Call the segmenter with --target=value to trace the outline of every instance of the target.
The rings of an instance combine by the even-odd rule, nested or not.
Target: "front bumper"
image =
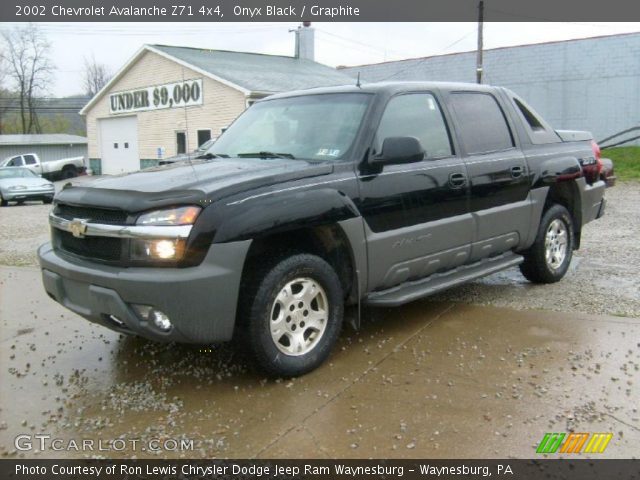
[[[2,193],[3,198],[7,201],[16,201],[45,200],[49,200],[53,198],[55,193],[55,189],[29,189],[27,190],[7,190]]]
[[[186,268],[117,268],[70,257],[54,250],[50,243],[43,244],[38,251],[45,290],[54,300],[88,320],[122,333],[134,334],[154,340],[202,344],[230,340],[233,334],[240,283],[244,262],[251,240],[212,245],[203,262],[198,266]],[[174,325],[170,332],[164,332],[136,315],[130,304],[149,305],[165,313]]]

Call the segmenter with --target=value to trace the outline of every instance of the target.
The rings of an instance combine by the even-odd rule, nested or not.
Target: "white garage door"
[[[99,120],[101,150],[102,166],[102,174],[117,174],[140,170],[140,160],[138,154],[138,145],[137,116],[122,117]]]

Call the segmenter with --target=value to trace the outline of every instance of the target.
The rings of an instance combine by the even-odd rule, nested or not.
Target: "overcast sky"
[[[55,77],[47,96],[66,96],[81,93],[82,58],[94,56],[114,73],[145,43],[153,43],[287,55],[293,55],[294,35],[288,31],[297,28],[297,23],[41,23],[39,25],[52,44],[51,57],[56,68]],[[315,23],[316,35],[316,60],[330,66],[362,64],[472,50],[476,48],[476,23]],[[640,23],[510,23],[485,23],[485,48],[497,47],[640,31]],[[14,28],[14,24],[0,24],[0,29]]]

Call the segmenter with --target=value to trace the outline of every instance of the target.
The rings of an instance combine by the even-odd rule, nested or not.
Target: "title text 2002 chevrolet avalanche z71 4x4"
[[[161,340],[207,344],[232,339],[245,345],[259,366],[273,375],[298,375],[317,367],[327,357],[341,329],[344,304],[399,305],[463,282],[517,265],[528,280],[547,284],[562,279],[580,242],[582,225],[604,214],[604,182],[599,180],[599,151],[588,132],[555,131],[521,99],[506,89],[486,86],[442,83],[390,83],[374,85],[325,88],[275,95],[253,105],[237,119],[205,155],[194,161],[95,181],[89,186],[69,186],[58,194],[50,218],[53,239],[38,250],[45,288],[50,296],[79,315],[120,332]]]

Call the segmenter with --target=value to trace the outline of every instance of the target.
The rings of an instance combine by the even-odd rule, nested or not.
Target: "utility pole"
[[[480,0],[478,6],[478,23],[477,46],[477,55],[476,76],[476,80],[478,84],[482,84],[483,70],[483,31],[484,9],[484,0]]]

